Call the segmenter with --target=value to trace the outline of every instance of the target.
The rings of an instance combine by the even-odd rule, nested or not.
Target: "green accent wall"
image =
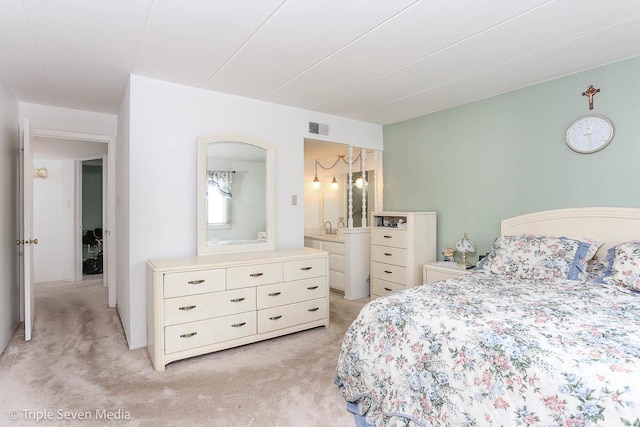
[[[492,241],[499,235],[501,219],[536,211],[574,207],[603,206],[640,207],[640,57],[623,61],[384,127],[384,210],[434,211],[438,212],[438,259],[442,259],[441,249],[452,246],[465,232],[478,245],[478,254],[489,252]],[[566,145],[565,136],[568,126],[579,117],[588,114],[603,115],[611,120],[615,130],[613,141],[601,151],[590,154],[577,154]],[[587,97],[581,95],[591,85],[602,90],[594,98],[594,109],[589,111]]]

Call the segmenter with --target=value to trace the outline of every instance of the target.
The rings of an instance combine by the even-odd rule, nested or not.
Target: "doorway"
[[[50,187],[57,187],[57,192],[48,192],[48,199],[43,206],[34,193],[34,221],[41,211],[47,216],[36,233],[52,233],[58,228],[64,230],[57,233],[57,239],[40,239],[35,252],[43,258],[46,253],[47,240],[57,249],[53,251],[57,257],[45,259],[59,259],[64,271],[58,271],[58,277],[52,279],[75,282],[83,280],[83,233],[88,229],[99,233],[100,249],[103,262],[102,272],[89,278],[93,280],[98,279],[108,288],[108,307],[116,307],[115,245],[110,243],[115,241],[114,225],[115,215],[115,138],[97,135],[38,129],[32,129],[32,139],[33,167],[34,171],[51,168],[46,180]],[[82,196],[84,166],[100,170],[99,179],[94,174],[90,188],[94,189],[90,197]],[[83,225],[83,212],[88,210],[82,207],[83,199],[91,199],[100,207],[88,209],[92,214],[91,226]],[[39,281],[37,268],[34,272],[34,281]],[[52,219],[53,214],[58,214],[59,223]],[[96,258],[95,248],[91,248],[91,256]],[[58,206],[58,211],[52,210],[54,206]],[[34,179],[34,184],[38,184],[39,179]],[[96,192],[99,203],[95,202]]]
[[[81,199],[77,204],[80,210],[78,217],[80,222],[76,227],[82,229],[82,245],[80,261],[82,266],[82,280],[103,278],[104,257],[103,248],[104,211],[103,206],[103,158],[92,159],[79,161],[79,170],[77,176],[79,178],[78,185],[81,189],[78,193]]]

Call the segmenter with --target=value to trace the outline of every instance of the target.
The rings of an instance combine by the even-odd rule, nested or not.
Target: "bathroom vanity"
[[[344,293],[345,299],[354,300],[369,297],[370,287],[369,279],[370,269],[370,228],[339,228],[337,234],[318,233],[314,234],[305,234],[305,247],[318,249],[329,252],[329,288],[339,292]]]

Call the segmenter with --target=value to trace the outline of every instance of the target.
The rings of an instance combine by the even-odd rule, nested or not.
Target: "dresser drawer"
[[[396,283],[389,282],[374,278],[372,280],[372,295],[381,296],[385,296],[395,292],[401,291],[407,289],[407,287],[403,285]]]
[[[235,290],[174,298],[164,300],[164,310],[165,326],[173,325],[222,316],[256,310],[256,293],[254,288],[248,288]]]
[[[401,266],[407,266],[407,262],[406,249],[397,248],[385,246],[373,245],[371,248],[371,253],[372,261],[379,262]]]
[[[235,289],[281,282],[283,281],[283,263],[279,262],[280,263],[259,264],[252,266],[231,267],[227,269],[227,289]]]
[[[407,248],[407,231],[389,228],[372,228],[371,233],[371,241],[373,245],[378,245],[394,247],[401,248]]]
[[[302,280],[262,286],[257,288],[257,309],[262,309],[295,303],[323,297],[327,296],[327,278],[325,276],[316,278]]]
[[[321,258],[313,258],[301,260],[289,261],[284,262],[284,281],[290,281],[322,276],[326,276],[327,270],[327,260],[326,256]]]
[[[328,316],[328,307],[327,298],[323,298],[314,300],[267,309],[258,311],[258,333],[264,333],[299,325],[317,320],[324,319]]]
[[[425,280],[425,284],[430,283],[437,281],[446,280],[459,277],[466,275],[466,272],[458,272],[454,271],[448,272],[441,271],[427,270]]]
[[[170,273],[165,273],[163,284],[165,298],[170,298],[179,296],[192,295],[225,290],[225,269],[210,269],[208,270],[201,270]]]
[[[256,334],[256,311],[228,316],[172,326],[165,327],[165,353],[167,354],[240,338]]]
[[[391,282],[397,283],[405,285],[407,282],[407,269],[404,267],[388,264],[373,262],[372,265],[372,276],[376,278]]]

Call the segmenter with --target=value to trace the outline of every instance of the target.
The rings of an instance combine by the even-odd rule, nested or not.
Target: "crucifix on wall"
[[[596,89],[591,85],[590,84],[587,90],[581,94],[584,96],[588,96],[589,100],[589,110],[593,110],[593,98],[596,93],[600,92],[600,88]]]

